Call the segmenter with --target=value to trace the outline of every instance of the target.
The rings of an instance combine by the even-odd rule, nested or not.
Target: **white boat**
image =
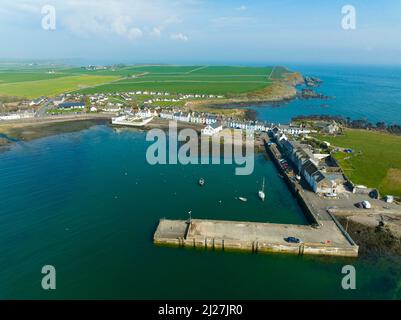
[[[205,181],[202,177],[199,181],[199,185],[202,186],[204,186],[205,182]]]
[[[249,200],[246,198],[242,197],[238,197],[238,201],[239,200],[243,202],[247,202]]]
[[[112,118],[112,123],[113,125],[130,126],[137,127],[141,127],[146,125],[152,121],[154,117],[142,118],[143,117],[133,116],[120,116],[118,117]]]
[[[258,193],[259,198],[263,201],[264,201],[266,196],[265,193],[265,178],[263,178],[263,180],[262,191],[261,189]]]

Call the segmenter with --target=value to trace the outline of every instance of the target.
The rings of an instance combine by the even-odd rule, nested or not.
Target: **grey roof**
[[[326,179],[325,178],[325,177],[323,173],[319,171],[316,171],[312,176],[313,179],[318,183]]]
[[[85,103],[83,102],[64,102],[66,103],[62,103],[57,106],[60,108],[71,108],[85,106]]]
[[[221,125],[221,123],[220,122],[217,122],[210,124],[211,127],[215,129],[219,128]]]
[[[293,145],[287,140],[286,139],[283,143],[283,149],[284,147],[287,151],[291,152],[293,149]]]
[[[303,170],[309,174],[311,177],[316,171],[317,173],[318,169],[314,163],[310,160],[307,160],[303,165]]]

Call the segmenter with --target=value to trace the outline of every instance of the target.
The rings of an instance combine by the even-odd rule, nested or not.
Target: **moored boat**
[[[258,193],[259,198],[263,201],[264,201],[266,196],[265,193],[265,178],[263,178],[263,181],[262,188]]]

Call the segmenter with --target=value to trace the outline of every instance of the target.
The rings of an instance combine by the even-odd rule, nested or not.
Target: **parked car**
[[[326,192],[325,197],[332,198],[336,198],[338,195],[335,193],[327,193]]]
[[[364,201],[362,202],[357,203],[354,205],[358,208],[363,209],[371,209],[372,207],[371,203],[368,201]]]
[[[372,207],[371,203],[368,201],[363,201],[362,204],[364,209],[371,209]]]
[[[284,240],[289,243],[293,243],[297,244],[301,243],[301,240],[295,237],[288,237]]]

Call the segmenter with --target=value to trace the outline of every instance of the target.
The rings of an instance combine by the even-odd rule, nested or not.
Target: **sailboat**
[[[258,193],[259,198],[263,201],[264,201],[266,196],[265,193],[265,178],[263,178],[263,181],[262,188]]]

